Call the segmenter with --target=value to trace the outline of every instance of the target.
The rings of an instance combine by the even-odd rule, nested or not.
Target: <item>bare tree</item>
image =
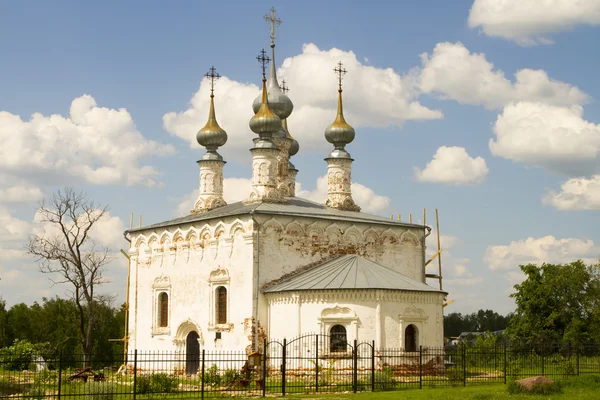
[[[95,321],[95,312],[94,303],[99,300],[95,292],[96,286],[103,283],[103,268],[111,259],[111,254],[108,248],[100,246],[90,235],[91,228],[107,213],[108,207],[101,207],[90,201],[84,192],[76,193],[72,188],[66,188],[62,191],[56,191],[47,204],[43,200],[38,212],[40,222],[44,224],[44,230],[39,234],[32,234],[26,247],[27,252],[38,259],[41,272],[56,275],[58,279],[50,278],[54,284],[66,283],[72,287],[71,295],[78,309],[80,338],[84,356],[84,366],[91,360],[94,342],[93,334]]]

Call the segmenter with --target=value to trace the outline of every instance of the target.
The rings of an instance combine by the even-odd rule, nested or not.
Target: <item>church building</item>
[[[355,129],[345,121],[342,100],[342,77],[345,71],[340,61],[335,67],[339,83],[337,114],[330,126],[324,126],[324,137],[332,146],[324,151],[328,183],[327,198],[323,204],[296,197],[295,190],[298,170],[289,159],[299,152],[299,141],[291,137],[286,121],[293,111],[293,103],[277,80],[275,61],[275,24],[279,21],[271,9],[271,58],[267,57],[264,50],[258,58],[263,68],[262,92],[250,106],[255,110],[248,127],[256,136],[247,135],[252,159],[252,189],[244,201],[227,205],[223,196],[223,172],[226,162],[217,150],[227,143],[227,133],[218,125],[214,103],[214,80],[218,77],[213,67],[207,75],[212,82],[208,122],[196,135],[198,143],[207,150],[199,162],[199,196],[188,216],[125,231],[130,241],[130,275],[128,291],[128,348],[149,351],[244,350],[249,353],[260,352],[264,339],[292,339],[308,333],[319,333],[331,338],[327,351],[335,352],[345,343],[374,340],[376,348],[396,348],[417,352],[419,347],[443,346],[443,309],[446,293],[426,284],[425,260],[426,239],[432,230],[428,226],[403,222],[362,212],[352,197],[351,184],[352,157],[347,148],[355,138]]]

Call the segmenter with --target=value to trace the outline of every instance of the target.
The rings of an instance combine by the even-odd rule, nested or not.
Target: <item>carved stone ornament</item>
[[[161,275],[155,279],[152,287],[156,289],[163,288],[170,288],[171,286],[171,281],[169,277],[165,275]]]
[[[216,267],[218,268],[212,270],[210,274],[209,281],[209,282],[214,283],[228,282],[230,279],[230,277],[227,269],[220,266]]]

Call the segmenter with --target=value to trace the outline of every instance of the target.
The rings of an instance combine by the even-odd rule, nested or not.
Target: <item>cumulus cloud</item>
[[[553,236],[547,236],[539,238],[528,237],[524,240],[513,241],[506,245],[496,245],[488,246],[483,257],[485,262],[491,270],[518,270],[519,265],[524,265],[530,263],[540,265],[543,263],[566,263],[571,262],[577,259],[582,259],[588,263],[592,263],[596,261],[600,255],[600,247],[597,247],[592,240],[573,238],[558,239]],[[511,277],[516,279],[516,275]]]
[[[474,28],[480,27],[481,31],[488,36],[500,37],[512,40],[522,45],[549,44],[553,43],[549,34],[573,29],[576,25],[600,25],[600,2],[596,0],[495,0],[475,0],[470,11],[468,21],[469,27]]]
[[[290,89],[288,95],[294,104],[294,110],[288,121],[291,134],[298,139],[302,150],[321,148],[325,143],[323,133],[325,129],[335,118],[337,99],[337,82],[332,70],[337,62],[342,61],[348,73],[344,78],[344,110],[347,121],[356,128],[398,126],[409,120],[425,120],[442,118],[442,111],[429,109],[418,102],[418,94],[412,74],[402,75],[389,68],[378,68],[361,63],[353,52],[338,49],[320,50],[315,44],[304,44],[301,54],[285,59],[278,71],[278,79],[285,79]],[[249,130],[248,122],[253,115],[251,105],[259,93],[259,86],[252,84],[237,82],[224,76],[217,83],[215,94],[215,104],[218,123],[228,132],[229,140],[222,150],[223,155],[246,154],[254,134]],[[206,124],[209,102],[209,83],[205,78],[190,101],[188,109],[181,112],[168,112],[163,117],[163,125],[168,132],[190,143],[192,148],[200,148],[195,139],[195,133]]]
[[[42,199],[42,191],[37,187],[19,185],[15,186],[0,188],[0,203],[20,203],[25,202],[38,201]]]
[[[552,206],[560,210],[600,210],[600,175],[595,175],[590,178],[574,178],[570,179],[563,184],[560,192],[550,191],[542,198],[543,204]]]
[[[419,181],[424,182],[428,182],[441,183],[453,185],[475,185],[483,182],[488,173],[488,168],[485,160],[481,157],[471,158],[464,147],[451,147],[441,146],[433,156],[433,160],[429,162],[423,170],[414,167],[415,178]]]
[[[361,184],[353,182],[352,185],[352,192],[353,198],[357,204],[361,206],[363,212],[372,213],[379,213],[387,211],[390,205],[390,198],[378,195],[371,189]],[[251,179],[241,178],[225,178],[223,181],[224,198],[227,203],[232,203],[245,200],[251,191],[252,185]],[[327,196],[327,176],[318,178],[315,190],[304,190],[299,182],[296,183],[296,196],[320,203],[324,203]],[[177,215],[188,215],[194,204],[197,199],[198,194],[198,190],[194,190],[193,192],[181,199],[177,207]]]
[[[4,145],[0,149],[0,170],[8,174],[21,176],[25,175],[32,179],[46,180],[49,176],[58,179],[65,175],[78,178],[85,182],[104,185],[115,184],[134,186],[156,186],[159,173],[150,165],[140,165],[141,159],[152,156],[173,154],[174,148],[170,145],[164,145],[144,138],[137,129],[130,114],[124,109],[113,109],[98,107],[92,96],[84,95],[73,100],[68,118],[58,115],[45,116],[39,113],[34,113],[29,121],[24,121],[17,115],[0,111],[0,139]]]
[[[489,147],[493,155],[524,163],[571,176],[584,176],[600,172],[600,126],[583,119],[583,110],[582,106],[560,107],[541,103],[519,102],[505,107],[503,112],[498,116],[493,128],[497,139],[490,139]]]
[[[472,53],[460,42],[455,43],[443,42],[436,45],[431,55],[424,52],[421,56],[422,67],[418,78],[419,88],[426,93],[437,94],[445,99],[453,99],[462,104],[482,105],[489,109],[496,109],[514,101],[541,101],[549,104],[560,105],[581,104],[589,100],[589,96],[578,88],[563,82],[550,79],[544,70],[523,69],[516,72],[514,83],[507,79],[502,71],[498,69],[494,69],[494,65],[488,61],[483,53]]]

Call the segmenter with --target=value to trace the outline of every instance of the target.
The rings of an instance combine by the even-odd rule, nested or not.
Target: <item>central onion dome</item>
[[[259,135],[260,139],[270,139],[274,133],[279,131],[281,128],[281,119],[271,110],[270,105],[267,101],[266,78],[263,78],[263,83],[261,99],[261,104],[254,116],[250,119],[249,124],[251,130],[255,133]]]
[[[227,132],[221,128],[216,120],[214,104],[214,94],[211,89],[209,113],[209,117],[205,126],[197,132],[196,137],[198,143],[208,150],[202,158],[203,160],[222,160],[222,157],[218,154],[217,149],[222,146],[227,142]]]
[[[272,56],[268,80],[266,87],[269,106],[274,113],[282,120],[288,117],[292,112],[293,108],[293,104],[286,94],[284,94],[279,85],[277,80],[275,62],[275,44],[271,42]],[[254,101],[252,106],[255,113],[257,113],[262,103],[260,94]]]
[[[329,157],[346,158],[350,157],[349,153],[345,150],[345,146],[353,141],[355,137],[355,129],[346,122],[343,114],[342,97],[342,90],[340,85],[338,92],[338,103],[337,116],[333,123],[326,128],[325,133],[325,137],[327,141],[333,144],[335,147]]]

